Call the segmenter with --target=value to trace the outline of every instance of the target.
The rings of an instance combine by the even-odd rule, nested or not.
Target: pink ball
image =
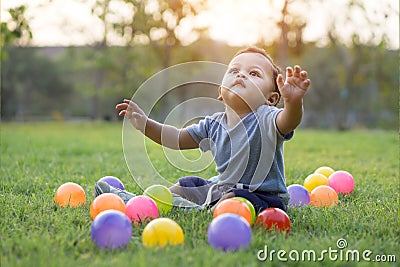
[[[328,181],[328,186],[332,187],[338,194],[340,193],[347,194],[352,192],[354,188],[354,180],[351,174],[345,171],[336,171],[329,176]]]
[[[158,208],[154,200],[149,197],[141,195],[142,196],[136,196],[129,200],[126,204],[126,214],[131,221],[137,225],[148,222],[155,218],[158,218],[159,214]]]

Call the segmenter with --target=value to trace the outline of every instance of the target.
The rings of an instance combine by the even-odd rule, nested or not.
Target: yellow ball
[[[163,247],[167,245],[176,245],[183,244],[184,240],[184,235],[181,227],[174,221],[168,218],[158,218],[153,220],[148,224],[146,226],[143,231],[142,236],[142,243],[144,246],[149,248],[154,247]]]
[[[323,175],[327,178],[329,178],[329,177],[334,171],[335,170],[330,167],[326,166],[323,166],[316,169],[314,173],[322,174]]]
[[[304,181],[304,187],[311,193],[312,190],[318,186],[323,185],[328,185],[328,178],[321,174],[317,173],[312,173],[314,174],[310,174]]]

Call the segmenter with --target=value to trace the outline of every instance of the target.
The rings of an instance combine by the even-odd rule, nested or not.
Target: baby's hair
[[[272,67],[273,77],[274,91],[278,93],[280,99],[280,92],[278,88],[278,85],[276,81],[278,74],[281,74],[282,72],[280,67],[274,63],[274,62],[269,54],[263,49],[258,47],[252,46],[251,46],[237,52],[234,56],[235,57],[238,55],[245,53],[257,53],[262,55],[271,63]]]

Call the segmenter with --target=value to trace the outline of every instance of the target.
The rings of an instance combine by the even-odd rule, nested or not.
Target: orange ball
[[[213,217],[215,218],[222,214],[229,213],[237,214],[238,215],[243,217],[251,226],[252,222],[252,216],[251,212],[249,208],[243,201],[236,199],[230,198],[232,199],[226,199],[222,201],[218,204],[214,210]]]
[[[69,206],[72,207],[76,207],[82,205],[86,203],[86,195],[84,189],[79,185],[75,183],[71,182],[67,182],[67,183],[62,184],[57,190],[55,194],[55,202],[59,205],[63,207]]]
[[[90,206],[90,214],[93,220],[100,212],[107,210],[117,210],[122,212],[125,213],[126,209],[126,207],[122,199],[118,196],[114,194],[110,193],[105,193],[100,195],[94,199]]]
[[[319,186],[312,190],[311,194],[310,195],[310,204],[314,206],[320,207],[321,206],[332,206],[338,203],[338,196],[334,189],[333,190],[330,186],[322,185],[323,186]]]

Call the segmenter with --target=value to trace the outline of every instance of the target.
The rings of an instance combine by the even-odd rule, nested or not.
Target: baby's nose
[[[236,78],[246,78],[246,75],[243,73],[239,71],[238,73],[237,71]]]

